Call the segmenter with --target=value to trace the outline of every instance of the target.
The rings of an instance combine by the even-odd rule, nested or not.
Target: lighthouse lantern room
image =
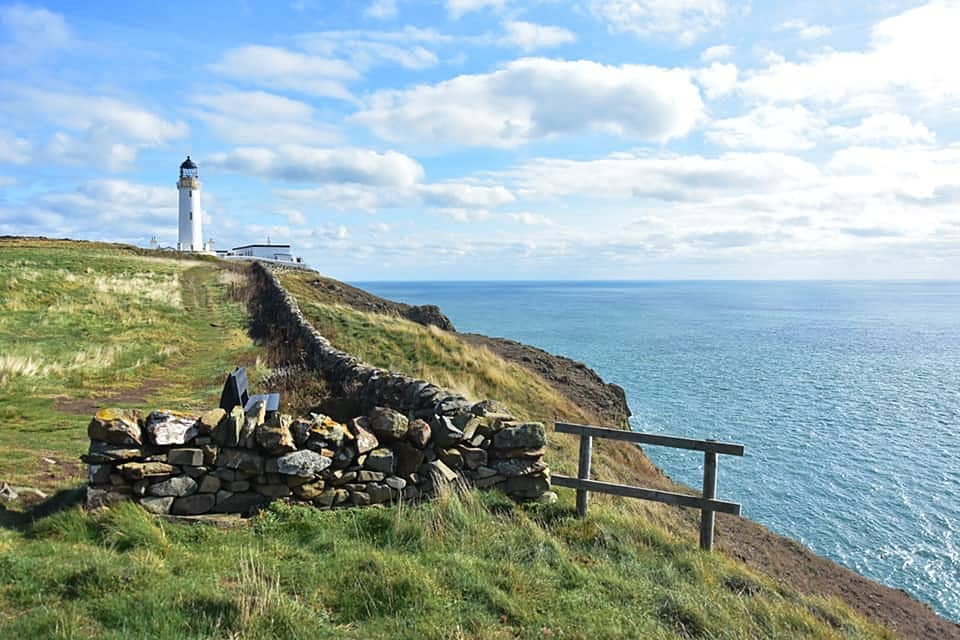
[[[200,198],[200,184],[197,165],[188,155],[186,159],[180,166],[180,176],[177,184],[179,192],[179,223],[178,250],[200,252],[206,250],[202,238],[202,212]]]

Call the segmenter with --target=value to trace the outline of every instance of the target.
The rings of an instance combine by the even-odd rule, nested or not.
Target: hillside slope
[[[227,529],[159,521],[130,504],[95,514],[78,508],[80,474],[47,479],[44,456],[63,466],[84,448],[86,423],[94,406],[119,404],[147,409],[166,405],[201,410],[215,404],[224,373],[238,363],[251,365],[255,387],[268,371],[255,363],[272,361],[268,346],[251,343],[243,303],[247,280],[235,265],[168,259],[112,245],[8,240],[0,242],[4,295],[0,300],[0,347],[7,373],[0,383],[0,480],[61,491],[49,499],[0,503],[0,633],[1,637],[149,638],[624,638],[894,638],[839,600],[804,594],[807,584],[792,581],[793,564],[776,580],[722,554],[706,554],[695,548],[693,513],[655,504],[596,497],[587,520],[575,518],[571,492],[562,491],[560,504],[518,506],[496,493],[449,495],[427,505],[322,512],[278,503],[258,517]],[[536,374],[452,334],[403,319],[302,298],[302,306],[336,343],[353,345],[375,364],[419,371],[472,395],[492,397],[531,417],[589,420],[593,416]],[[596,465],[598,477],[665,487],[673,486],[635,447],[600,445]],[[573,472],[575,441],[553,435],[548,458],[555,470]],[[915,615],[902,635],[915,638],[932,629]],[[110,362],[72,357],[96,348],[116,355]],[[730,526],[721,521],[721,543],[731,536]]]

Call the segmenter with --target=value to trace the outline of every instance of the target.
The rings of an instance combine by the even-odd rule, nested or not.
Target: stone
[[[421,449],[425,448],[430,441],[432,432],[429,424],[425,421],[421,419],[416,419],[409,423],[407,435],[407,439],[415,446]]]
[[[208,512],[216,505],[216,499],[214,495],[210,494],[197,494],[191,496],[176,498],[173,502],[170,511],[173,515],[200,515]]]
[[[151,485],[148,490],[150,495],[163,497],[167,496],[182,497],[195,493],[198,487],[196,481],[187,476],[177,476],[167,480]]]
[[[512,459],[500,460],[493,462],[491,466],[496,469],[498,473],[510,477],[530,475],[540,473],[547,469],[547,465],[541,460],[531,460],[523,458],[516,458]]]
[[[233,496],[235,494],[231,491],[220,489],[215,495],[216,499],[216,503],[218,504]]]
[[[130,480],[138,480],[149,477],[157,477],[168,476],[176,472],[176,468],[169,464],[160,462],[128,462],[118,466],[117,469],[124,477]]]
[[[362,470],[357,473],[357,482],[379,482],[384,480],[385,474],[380,472],[367,470]]]
[[[542,447],[538,449],[530,449],[520,448],[504,450],[495,450],[496,456],[500,458],[526,458],[533,459],[540,458],[546,454],[546,447]]]
[[[256,510],[269,502],[269,498],[258,493],[247,492],[245,493],[236,493],[222,500],[217,502],[211,511],[215,513],[238,513],[246,515]]]
[[[296,444],[290,429],[292,418],[288,415],[283,414],[272,418],[266,423],[256,427],[255,436],[258,445],[272,454],[277,455],[291,452],[296,450]]]
[[[317,476],[332,464],[332,460],[313,451],[309,450],[300,450],[276,458],[277,472],[286,475],[294,475],[308,478]]]
[[[424,460],[424,452],[412,444],[404,442],[394,445],[395,463],[395,470],[398,475],[405,476],[416,472],[420,467]]]
[[[307,484],[311,482],[314,478],[306,478],[298,476],[284,476],[278,474],[279,477],[278,482],[284,482],[288,487],[292,488]]]
[[[253,449],[256,445],[255,432],[264,423],[266,415],[266,403],[262,400],[256,402],[246,411],[243,425],[240,432],[239,442],[238,446]]]
[[[473,414],[477,416],[486,416],[489,414],[500,414],[509,415],[509,410],[501,403],[497,401],[488,399],[478,402],[471,406],[470,411]]]
[[[449,417],[445,416],[435,416],[430,425],[435,446],[446,448],[453,446],[463,440],[463,432],[457,428]]]
[[[424,465],[426,475],[442,483],[451,483],[457,481],[458,477],[456,473],[440,460],[429,462]]]
[[[201,434],[211,434],[217,429],[221,422],[227,418],[227,412],[223,409],[218,407],[202,414],[197,421],[197,428]]]
[[[462,456],[464,466],[469,469],[475,470],[486,464],[487,460],[487,452],[481,448],[477,448],[464,445],[460,445],[459,449]]]
[[[315,414],[315,418],[311,432],[311,438],[322,440],[330,446],[335,449],[340,447],[347,432],[346,426],[326,416]]]
[[[371,431],[378,439],[381,442],[393,442],[403,440],[407,434],[409,426],[409,422],[406,416],[393,409],[384,407],[377,407],[372,410],[368,416],[368,424]]]
[[[217,444],[222,447],[237,447],[240,441],[240,435],[246,419],[244,411],[242,407],[236,405],[224,419],[220,421],[212,433],[212,437]]]
[[[441,461],[449,467],[453,469],[462,469],[464,465],[463,457],[461,453],[457,448],[441,451],[439,456]]]
[[[490,467],[485,466],[481,466],[476,470],[478,478],[484,478],[492,476],[497,474],[497,470]]]
[[[88,485],[86,489],[85,498],[85,506],[89,509],[98,509],[113,506],[119,503],[130,499],[131,495],[128,487],[124,487],[116,488],[108,486],[102,486]]]
[[[312,501],[324,493],[325,489],[325,484],[323,480],[315,482],[309,483],[293,487],[292,490],[293,494],[298,498],[303,500]]]
[[[198,467],[202,465],[204,461],[203,452],[200,448],[180,448],[178,449],[172,449],[167,452],[167,463],[175,465],[186,465]]]
[[[350,500],[354,505],[361,506],[365,506],[371,504],[371,498],[369,493],[361,491],[354,491],[349,494]]]
[[[366,429],[367,420],[364,418],[355,418],[350,423],[349,429],[354,441],[358,454],[368,453],[379,446],[379,442],[375,435]]]
[[[132,491],[133,495],[140,497],[145,496],[150,483],[148,480],[140,480],[135,482],[132,486]]]
[[[273,498],[277,498],[289,496],[291,492],[290,488],[285,484],[267,484],[263,485],[258,485],[253,489],[262,495]]]
[[[91,464],[88,468],[88,484],[108,484],[111,470],[111,466],[107,465],[103,465]]]
[[[301,448],[305,447],[311,434],[311,430],[313,425],[313,421],[305,419],[299,418],[293,421],[290,426],[291,435],[297,448]]]
[[[358,473],[354,471],[350,471],[346,472],[340,471],[342,475],[333,479],[332,484],[335,486],[342,486],[345,484],[354,482],[356,480]]]
[[[462,396],[458,395],[447,395],[439,400],[436,404],[435,409],[435,413],[442,416],[451,416],[463,413],[468,412],[472,404]]]
[[[246,473],[230,469],[222,468],[217,468],[214,473],[222,480],[226,482],[238,480],[242,480],[246,478]]]
[[[494,437],[494,446],[498,449],[539,449],[546,445],[545,429],[542,423],[534,422],[527,422],[505,428],[497,432]]]
[[[197,417],[181,413],[166,411],[153,411],[146,417],[144,430],[153,444],[161,446],[180,445],[187,443],[198,435]]]
[[[223,488],[230,492],[237,493],[248,491],[250,489],[251,483],[247,480],[235,480],[222,483]]]
[[[219,447],[212,444],[207,444],[202,447],[203,455],[203,464],[209,466],[213,466],[217,463],[219,452]]]
[[[98,410],[88,426],[88,437],[92,440],[97,440],[116,445],[141,445],[143,441],[143,434],[140,425],[140,415],[138,411],[131,410],[103,408]]]
[[[506,476],[496,474],[494,475],[476,479],[473,483],[474,486],[482,489],[491,487],[506,481]]]
[[[116,473],[110,473],[110,484],[114,486],[127,486],[128,481],[122,474]]]
[[[356,442],[352,440],[350,441],[345,441],[342,447],[338,449],[333,459],[334,460],[333,467],[338,469],[342,469],[351,466],[354,462],[357,456]]]
[[[161,515],[169,513],[174,500],[173,496],[163,497],[150,496],[141,498],[139,502],[143,508],[149,512],[157,515]]]
[[[407,486],[407,482],[402,478],[394,476],[386,478],[385,483],[392,489],[399,491],[403,490]]]
[[[389,502],[392,497],[391,489],[387,485],[378,483],[372,483],[367,485],[367,492],[370,498],[370,502],[377,504]]]
[[[414,500],[419,497],[420,491],[416,486],[411,485],[407,485],[403,490],[403,498],[406,500]]]
[[[263,457],[253,452],[247,450],[236,448],[225,448],[220,451],[218,463],[221,466],[242,471],[246,473],[255,474],[263,473],[264,468],[264,461]]]
[[[88,449],[88,453],[81,455],[81,460],[86,463],[91,464],[101,464],[122,461],[138,460],[144,457],[145,453],[142,448],[136,448],[125,446],[112,445],[106,442],[95,440],[91,440]]]
[[[195,479],[200,478],[205,475],[208,471],[207,467],[199,466],[185,466],[180,467],[185,475]]]
[[[215,493],[220,490],[222,483],[219,477],[212,475],[206,475],[200,481],[198,489],[198,493]]]
[[[545,491],[536,501],[541,504],[553,504],[558,502],[559,496],[555,492],[551,491]]]
[[[471,446],[476,447],[482,447],[486,444],[489,447],[489,440],[483,435],[479,434],[474,436],[469,441]]]
[[[379,448],[370,452],[364,466],[367,469],[380,472],[386,474],[392,474],[394,470],[395,457],[392,450],[384,448]]]
[[[335,489],[331,488],[324,491],[319,495],[313,499],[313,503],[319,507],[331,507],[337,504],[341,504],[348,499],[348,492],[342,489]]]
[[[508,478],[504,484],[504,490],[509,496],[527,499],[533,499],[538,498],[550,489],[549,477],[545,474],[540,474],[529,476],[523,476]]]

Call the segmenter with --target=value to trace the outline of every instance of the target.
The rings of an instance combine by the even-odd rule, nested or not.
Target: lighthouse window
[[[188,197],[191,198],[192,198],[192,191],[189,191],[188,189]]]

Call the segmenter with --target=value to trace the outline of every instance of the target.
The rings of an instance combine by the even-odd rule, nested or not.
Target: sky
[[[955,279],[960,267],[960,1],[783,2],[720,0],[327,0],[136,3],[106,1],[0,5],[0,234],[64,237],[171,246],[177,244],[177,169],[188,152],[200,167],[205,235],[220,249],[253,242],[289,243],[312,267],[346,280],[605,279]]]

